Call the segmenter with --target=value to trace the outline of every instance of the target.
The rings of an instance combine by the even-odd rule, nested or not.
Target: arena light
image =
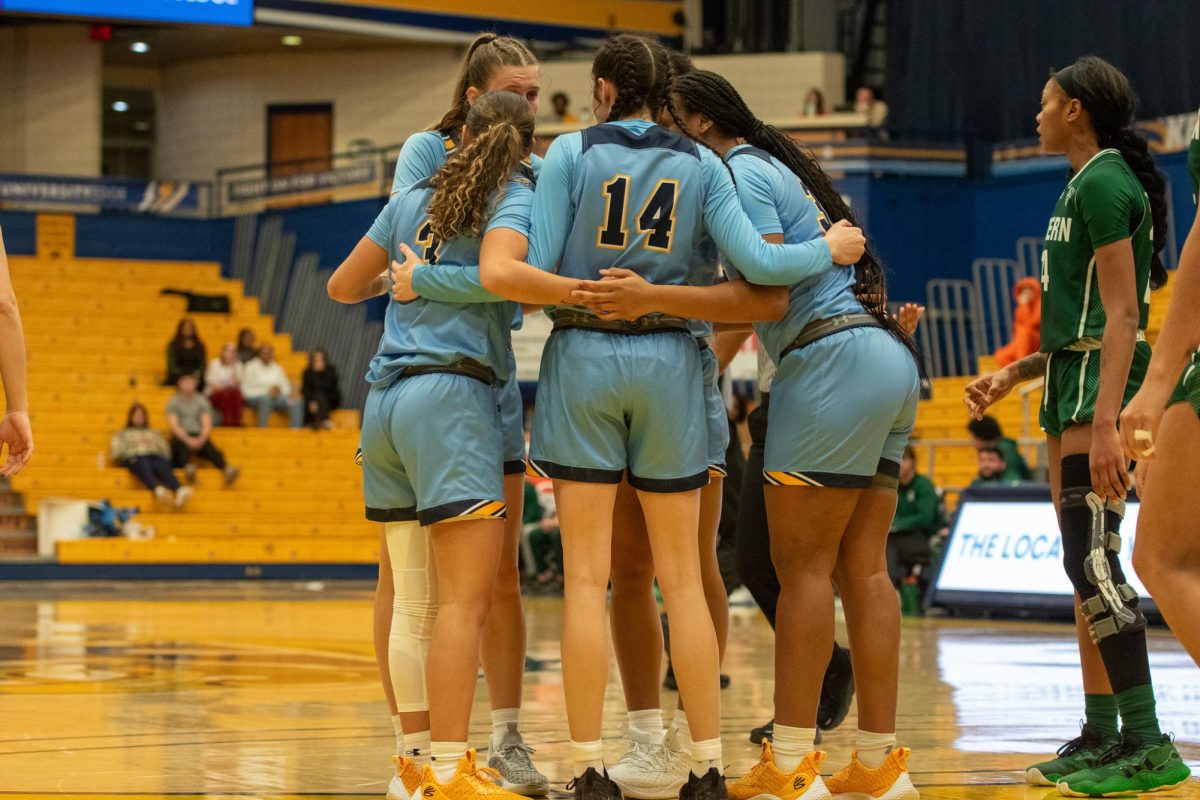
[[[281,41],[284,46],[294,47],[302,44],[302,37],[298,35],[286,35],[282,37]]]
[[[128,103],[122,100],[118,100],[113,102],[111,107],[114,112],[122,113],[128,111],[129,107]]]
[[[130,48],[131,52],[141,54],[146,53],[150,51],[150,47],[149,43],[141,41],[138,41],[131,43]]]

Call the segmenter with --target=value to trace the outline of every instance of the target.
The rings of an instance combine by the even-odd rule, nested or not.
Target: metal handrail
[[[1043,376],[1022,386],[1018,390],[1018,396],[1020,397],[1022,405],[1022,438],[1030,438],[1031,434],[1031,411],[1029,398],[1034,392],[1043,389],[1045,380]]]

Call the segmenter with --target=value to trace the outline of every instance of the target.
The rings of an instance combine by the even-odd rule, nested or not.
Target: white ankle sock
[[[660,743],[663,735],[663,714],[661,708],[628,711],[628,723],[630,739],[640,744],[653,744]]]
[[[459,762],[466,753],[468,748],[468,742],[431,742],[431,765],[438,783],[445,784],[453,778]]]
[[[721,738],[691,742],[691,753],[693,762],[691,772],[699,777],[703,777],[711,768],[716,768],[723,775],[722,750]]]
[[[417,733],[404,735],[401,754],[419,767],[430,763],[432,746],[430,732],[425,730]]]
[[[690,728],[685,711],[681,708],[676,710],[671,725],[671,738],[675,740],[674,744],[679,747],[689,747],[692,741]]]
[[[856,734],[856,749],[858,761],[870,769],[878,769],[886,759],[888,753],[897,743],[895,732],[885,733],[878,733],[866,731],[859,729]]]
[[[791,773],[797,768],[805,755],[813,752],[816,733],[816,728],[804,728],[782,725],[776,722],[773,735],[772,748],[775,765],[779,770],[785,773]]]
[[[519,720],[520,708],[508,708],[506,709],[496,709],[491,712],[492,726],[492,741],[498,743],[510,727],[519,731]]]
[[[582,776],[589,768],[594,768],[599,773],[604,774],[603,751],[602,740],[586,742],[577,742],[573,740],[570,743],[571,759],[573,763],[573,776],[577,778]]]
[[[391,715],[391,720],[394,732],[396,745],[396,755],[404,755],[404,736],[400,714]]]

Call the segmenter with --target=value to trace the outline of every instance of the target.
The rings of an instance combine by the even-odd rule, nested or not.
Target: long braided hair
[[[667,49],[656,40],[629,34],[620,34],[607,39],[596,54],[592,68],[593,83],[602,78],[612,83],[617,92],[617,97],[605,122],[612,122],[631,116],[645,106],[654,119],[666,104],[666,93],[671,74],[671,65]]]
[[[513,172],[532,149],[535,118],[527,101],[511,91],[493,91],[481,95],[468,110],[465,126],[473,134],[470,143],[451,155],[430,181],[435,191],[429,202],[428,218],[435,238],[443,242],[462,235],[480,235],[490,214],[493,200],[505,187]]]
[[[857,227],[855,216],[811,152],[781,131],[757,118],[734,87],[725,78],[710,71],[694,70],[673,79],[670,89],[670,109],[678,127],[686,131],[678,116],[680,108],[709,117],[719,131],[727,136],[739,138],[777,158],[798,177],[832,222],[846,220]],[[855,266],[855,294],[864,307],[895,338],[917,356],[915,345],[909,335],[889,313],[887,303],[886,271],[869,247]]]
[[[452,98],[452,105],[439,122],[431,129],[448,136],[456,136],[466,120],[470,104],[467,98],[467,90],[473,86],[482,91],[497,69],[507,66],[536,66],[539,62],[526,45],[516,39],[491,33],[481,33],[473,40],[466,51]]]
[[[1166,192],[1163,174],[1157,169],[1146,142],[1132,127],[1137,104],[1136,95],[1127,77],[1110,63],[1096,56],[1085,56],[1051,76],[1069,98],[1077,99],[1088,113],[1100,147],[1117,149],[1135,174],[1149,198],[1153,229],[1153,249],[1150,268],[1150,286],[1156,290],[1167,282],[1168,274],[1159,254],[1166,245],[1168,232]]]

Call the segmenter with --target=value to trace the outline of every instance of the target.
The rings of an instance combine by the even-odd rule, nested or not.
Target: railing
[[[1032,423],[1031,400],[1032,395],[1044,388],[1044,378],[1039,378],[1018,388],[1018,395],[1022,404],[1022,437],[1029,438],[1032,432]]]
[[[925,474],[934,476],[937,462],[937,453],[940,448],[973,448],[973,443],[971,439],[934,438],[912,439],[910,445],[919,453],[923,450],[927,451],[927,458],[925,462]],[[1047,462],[1045,437],[1023,435],[1015,440],[1035,475],[1044,479]],[[966,489],[966,486],[940,485],[938,487],[948,494],[957,494]]]
[[[963,280],[940,279],[927,282],[926,290],[926,321],[922,324],[927,330],[928,349],[926,355],[932,368],[931,377],[956,377],[976,374],[977,360],[984,335],[978,295],[973,283]]]
[[[1012,294],[1013,288],[1018,281],[1028,275],[1019,261],[1008,259],[976,259],[972,265],[973,281],[980,300],[985,335],[979,345],[980,352],[993,352],[1010,341],[1013,334],[1013,318],[1014,306]]]

